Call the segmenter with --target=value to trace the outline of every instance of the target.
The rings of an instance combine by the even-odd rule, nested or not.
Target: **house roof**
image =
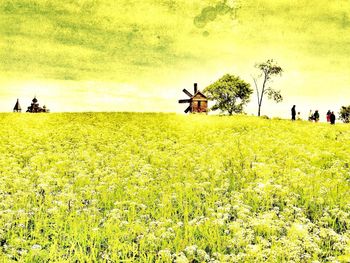
[[[202,92],[198,90],[192,97],[191,99],[193,99],[196,95],[200,95],[205,98],[207,99],[207,98]]]
[[[19,100],[17,99],[16,103],[13,110],[21,110],[21,107],[19,103]]]

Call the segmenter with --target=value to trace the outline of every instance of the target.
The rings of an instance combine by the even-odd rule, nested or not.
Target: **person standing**
[[[330,118],[331,112],[329,109],[326,116],[327,120],[327,122],[330,122]]]
[[[314,114],[314,118],[315,122],[318,122],[319,120],[319,115],[320,117],[318,110],[316,110]]]
[[[330,122],[333,126],[335,123],[336,118],[334,112],[332,111],[330,115]]]
[[[295,121],[296,113],[296,108],[295,110],[296,105],[293,105],[292,110],[291,108],[292,121]]]

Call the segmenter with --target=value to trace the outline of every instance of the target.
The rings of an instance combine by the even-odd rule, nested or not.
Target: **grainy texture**
[[[336,111],[342,106],[347,104],[346,98],[350,95],[348,85],[350,81],[349,66],[350,44],[350,2],[346,0],[235,0],[146,0],[142,1],[118,0],[1,0],[0,6],[0,111],[11,111],[16,98],[25,99],[37,95],[54,111],[125,111],[131,103],[138,106],[132,111],[183,111],[175,102],[178,98],[178,91],[193,81],[198,81],[202,89],[226,73],[236,74],[249,82],[254,74],[254,64],[263,62],[270,58],[275,59],[284,70],[283,77],[274,83],[274,88],[282,90],[287,101],[277,108],[266,108],[265,114],[270,116],[277,111],[283,111],[296,103],[302,113],[317,109],[324,112],[330,109]],[[151,103],[146,103],[144,98],[149,96]],[[123,100],[110,102],[117,97]],[[248,112],[256,112],[255,107]]]

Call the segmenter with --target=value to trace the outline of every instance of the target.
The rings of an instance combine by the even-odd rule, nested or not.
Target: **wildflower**
[[[35,244],[31,247],[33,251],[34,250],[41,250],[42,249],[41,245],[37,244]]]
[[[204,262],[203,261],[205,262],[210,260],[210,257],[204,250],[200,249],[199,249],[195,252],[197,252],[197,257],[200,262]]]
[[[190,262],[186,256],[183,252],[180,252],[176,257],[175,262],[178,263],[188,263]]]
[[[177,223],[178,228],[179,227],[183,227],[184,225],[184,223],[180,221]]]
[[[197,250],[197,246],[195,245],[191,245],[193,246],[188,246],[184,249],[186,256],[191,258],[194,257]]]
[[[20,249],[17,250],[17,253],[21,255],[26,255],[28,252],[28,250],[20,248]]]

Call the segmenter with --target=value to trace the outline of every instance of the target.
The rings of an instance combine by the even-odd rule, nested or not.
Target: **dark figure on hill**
[[[329,109],[326,116],[327,120],[327,122],[330,122],[331,111]]]
[[[296,114],[296,110],[295,107],[297,106],[293,105],[292,110],[291,108],[292,121],[295,121]]]
[[[331,112],[330,117],[330,122],[333,126],[335,123],[336,118],[334,112]]]
[[[320,117],[318,110],[316,110],[314,114],[314,121],[317,122],[319,121],[319,117]]]

